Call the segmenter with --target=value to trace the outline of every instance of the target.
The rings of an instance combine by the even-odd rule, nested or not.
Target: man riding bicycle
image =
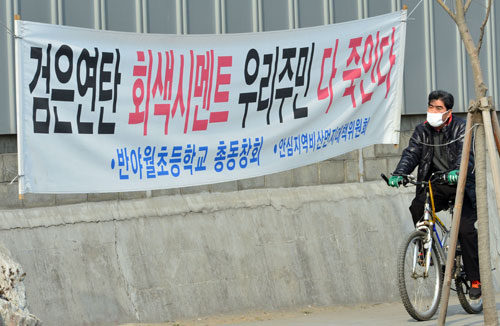
[[[434,201],[436,212],[448,208],[450,201],[454,201],[456,193],[462,150],[466,121],[452,115],[454,99],[450,93],[439,90],[430,93],[428,97],[427,121],[416,126],[408,145],[403,151],[401,159],[389,180],[389,185],[393,187],[399,187],[403,179],[402,175],[410,174],[418,165],[417,181],[427,181],[433,172],[440,171],[450,171],[447,175],[448,184],[439,184],[433,185]],[[477,230],[474,225],[477,219],[474,170],[474,158],[471,150],[469,162],[458,239],[460,243],[465,272],[472,285],[469,294],[470,298],[474,300],[481,296],[481,291],[478,252],[478,241]],[[415,196],[409,208],[415,225],[422,217],[424,212],[425,194],[424,187],[417,187]]]

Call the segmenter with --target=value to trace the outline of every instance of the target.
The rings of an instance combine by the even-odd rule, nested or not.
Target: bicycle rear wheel
[[[410,315],[416,320],[421,321],[427,320],[433,317],[438,308],[441,296],[442,280],[441,264],[439,255],[433,243],[431,264],[426,275],[425,270],[425,262],[418,259],[419,252],[424,247],[425,233],[421,231],[413,231],[408,237],[401,248],[398,259],[398,282],[400,295],[405,308]]]
[[[455,259],[455,263],[458,269],[457,272],[457,276],[455,279],[455,284],[458,298],[461,305],[466,312],[470,314],[476,314],[480,313],[483,309],[482,298],[475,300],[470,299],[469,297],[470,281],[467,280],[463,267],[463,263],[461,255],[457,255]]]

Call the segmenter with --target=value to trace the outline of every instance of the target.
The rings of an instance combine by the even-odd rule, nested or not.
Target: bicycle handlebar
[[[399,175],[403,177],[403,180],[399,183],[406,187],[407,184],[410,183],[414,184],[415,177],[411,175]],[[382,172],[381,176],[388,186],[390,186],[389,183],[389,178],[383,173]]]
[[[417,181],[415,177],[413,175],[409,174],[398,174],[394,176],[399,176],[403,177],[403,180],[399,183],[401,184],[405,187],[406,187],[408,183],[415,185],[420,185],[422,184],[427,185],[428,181]],[[433,173],[432,172],[430,179],[431,183],[436,181],[441,184],[446,183],[447,183],[447,179],[446,177],[449,171],[438,171]],[[382,173],[381,176],[382,178],[387,184],[389,187],[389,179],[386,175]]]
[[[381,175],[382,178],[387,184],[389,187],[389,180],[387,176],[383,173]]]

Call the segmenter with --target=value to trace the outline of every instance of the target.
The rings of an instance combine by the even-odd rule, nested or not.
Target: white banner
[[[258,176],[300,167],[374,144],[396,144],[399,140],[404,54],[406,10],[367,19],[326,26],[274,32],[214,35],[166,35],[127,33],[86,29],[21,21],[16,21],[16,52],[19,176],[20,193],[84,193],[133,191],[172,188],[221,182]]]

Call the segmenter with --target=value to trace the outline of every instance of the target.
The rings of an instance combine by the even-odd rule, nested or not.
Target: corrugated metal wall
[[[0,0],[0,22],[13,31],[13,17],[16,12],[25,20],[100,29],[147,33],[199,34],[252,32],[288,29],[343,22],[401,10],[402,2],[408,6],[410,12],[416,7],[408,22],[405,64],[405,105],[403,109],[406,114],[422,113],[425,109],[427,95],[430,90],[438,88],[451,91],[456,97],[456,111],[465,111],[469,100],[474,97],[473,82],[465,51],[453,22],[435,0],[375,0]],[[0,27],[0,134],[15,134],[15,107],[13,38],[4,27]],[[498,101],[500,67],[496,61],[496,54],[500,52],[500,23],[495,23],[495,18],[500,16],[500,6],[494,6],[487,28],[481,55],[485,79],[491,88],[489,93]],[[473,0],[468,16],[471,31],[476,38],[484,15],[487,0]],[[448,1],[449,6],[455,1]]]

